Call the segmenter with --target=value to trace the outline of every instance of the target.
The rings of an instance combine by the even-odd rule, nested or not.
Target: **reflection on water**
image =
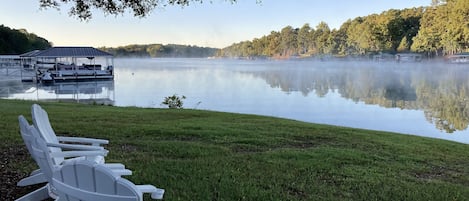
[[[439,129],[451,133],[458,130],[466,130],[469,123],[469,66],[420,64],[413,64],[386,66],[368,65],[358,66],[342,66],[348,63],[326,68],[309,68],[298,73],[289,69],[278,69],[273,71],[255,72],[254,74],[264,79],[272,87],[277,87],[286,92],[299,91],[306,96],[313,92],[320,97],[325,96],[328,92],[336,90],[342,97],[357,102],[361,101],[366,104],[377,105],[386,108],[397,108],[423,111],[427,120],[432,123]]]
[[[165,107],[160,104],[164,97],[175,94],[186,95],[183,107],[231,112],[257,114],[289,118],[303,121],[353,127],[406,133],[469,143],[469,132],[467,128],[469,123],[469,66],[425,62],[400,64],[392,63],[350,62],[325,62],[301,60],[297,61],[261,61],[182,59],[116,59],[115,82],[65,83],[49,86],[38,86],[34,84],[25,84],[0,87],[0,98],[9,98],[39,100],[48,99],[82,102],[89,101],[120,106],[155,107]]]
[[[71,102],[114,105],[114,81],[96,81],[94,82],[70,82],[56,83],[52,85],[44,85],[32,83],[11,82],[0,86],[0,97],[4,98],[15,99],[33,100],[50,101]]]

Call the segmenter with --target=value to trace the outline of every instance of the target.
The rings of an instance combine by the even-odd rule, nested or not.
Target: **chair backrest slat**
[[[19,121],[20,133],[24,142],[26,147],[27,147],[28,151],[31,155],[32,157],[32,150],[31,146],[33,138],[30,133],[29,130],[30,125],[23,115],[20,115],[18,118]]]
[[[42,173],[45,174],[47,180],[50,182],[52,177],[53,171],[57,169],[56,165],[54,165],[47,146],[43,140],[41,139],[37,139],[35,138],[32,144],[33,156],[33,157],[40,168]],[[34,132],[38,132],[36,131],[35,127],[31,126],[29,128],[29,132],[33,134],[31,136],[40,135]]]
[[[33,104],[31,110],[33,122],[34,125],[39,132],[41,137],[47,142],[50,143],[59,143],[59,142],[55,133],[50,123],[47,112],[40,106],[37,104]],[[61,164],[64,160],[64,158],[58,157],[54,157],[53,159],[55,164]],[[52,152],[59,152],[63,150],[60,148],[55,147],[51,147],[48,149]]]
[[[91,178],[94,178],[94,174],[93,170],[81,164],[77,164],[75,167],[75,175],[80,175],[75,177],[77,178],[77,183],[77,184],[78,185],[74,186],[82,189],[86,191],[90,191],[92,192],[96,191],[96,184],[94,180]],[[82,175],[88,175],[86,176],[81,176]]]

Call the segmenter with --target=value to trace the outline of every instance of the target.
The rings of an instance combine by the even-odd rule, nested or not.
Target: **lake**
[[[28,83],[4,83],[0,87],[0,97],[10,99],[45,100],[83,102],[95,102],[120,106],[129,106],[159,108],[167,106],[161,104],[165,97],[175,94],[186,97],[184,101],[184,108],[264,115],[293,119],[308,122],[395,132],[450,140],[469,144],[469,65],[456,65],[439,62],[403,63],[386,62],[291,60],[280,61],[262,60],[186,59],[127,59],[117,58],[115,62],[115,81],[59,83],[51,86],[45,86]]]

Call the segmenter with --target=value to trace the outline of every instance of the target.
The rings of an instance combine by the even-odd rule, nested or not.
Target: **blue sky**
[[[176,7],[156,8],[147,18],[135,18],[129,13],[117,16],[106,16],[98,11],[93,11],[93,18],[87,22],[83,22],[74,17],[68,16],[68,8],[64,5],[60,10],[52,9],[39,9],[39,0],[2,0],[0,7],[0,24],[17,29],[24,28],[51,41],[56,46],[76,46],[113,47],[131,44],[146,44],[155,43],[193,45],[219,48],[228,46],[234,43],[268,35],[272,31],[278,31],[288,25],[298,28],[308,22],[314,28],[319,22],[324,21],[332,28],[339,28],[342,23],[349,19],[374,13],[380,13],[391,8],[396,9],[409,8],[430,5],[431,0],[288,0],[262,0],[261,4],[256,4],[256,0],[238,0],[238,3],[233,4],[220,0],[205,1],[203,4],[195,3],[186,8]]]

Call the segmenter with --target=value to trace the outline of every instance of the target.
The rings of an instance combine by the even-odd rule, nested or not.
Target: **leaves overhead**
[[[75,16],[82,20],[88,20],[92,18],[92,10],[99,10],[108,15],[115,15],[122,14],[129,10],[132,12],[135,17],[144,17],[149,15],[153,9],[157,7],[176,6],[180,6],[182,7],[189,6],[191,2],[203,3],[203,0],[39,0],[41,8],[53,8],[60,9],[64,4],[71,5],[69,13],[71,16]],[[237,0],[224,0],[233,3],[237,2]],[[255,2],[260,2],[259,0]]]

